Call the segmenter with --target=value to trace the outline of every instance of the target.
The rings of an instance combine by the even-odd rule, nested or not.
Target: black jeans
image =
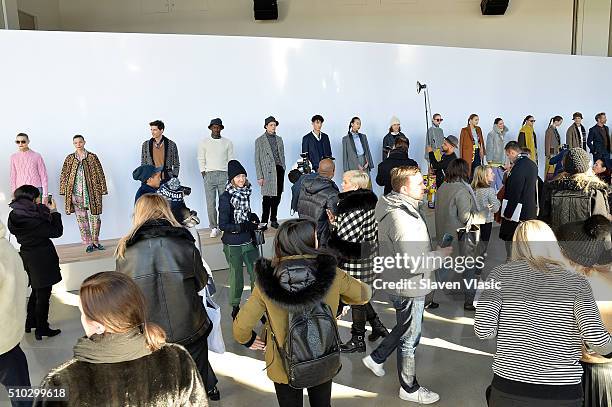
[[[263,196],[262,208],[262,212],[261,223],[267,223],[269,218],[272,221],[278,221],[277,217],[278,207],[280,203],[283,190],[284,180],[284,169],[280,166],[276,165],[277,187],[277,196]]]
[[[487,251],[489,242],[491,237],[493,222],[489,222],[484,224],[480,225],[480,241],[478,247],[478,255],[484,255]],[[480,269],[476,274],[479,274]]]
[[[27,361],[25,356],[18,343],[14,348],[3,354],[0,354],[0,383],[5,386],[31,386]],[[32,402],[21,401],[23,402],[12,401],[12,405],[21,407],[24,406],[31,406]]]
[[[357,336],[364,336],[366,332],[366,321],[370,322],[370,324],[378,317],[370,302],[366,303],[368,304],[362,305],[351,305],[352,317],[352,321],[351,334]]]
[[[215,387],[218,382],[218,380],[208,360],[208,351],[207,336],[202,336],[201,338],[190,344],[184,346],[194,360],[197,368],[202,378],[206,391],[210,391]]]
[[[40,329],[46,329],[49,327],[48,318],[52,286],[33,289],[27,304],[27,316],[26,325]]]
[[[303,390],[299,389],[295,389],[286,384],[274,383],[278,402],[280,407],[303,407]],[[320,385],[307,389],[309,401],[311,407],[331,407],[331,395],[332,381],[329,381]]]
[[[486,391],[487,406],[492,407],[582,407],[583,405],[582,399],[570,400],[549,400],[515,395],[506,393],[499,390],[492,386],[489,386]]]

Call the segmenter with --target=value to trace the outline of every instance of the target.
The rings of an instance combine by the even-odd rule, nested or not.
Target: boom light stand
[[[426,139],[425,143],[427,146],[427,135],[429,128],[429,126],[432,121],[430,104],[430,100],[427,85],[417,81],[416,86],[417,95],[423,93],[424,97],[426,124],[426,133],[425,131]],[[434,178],[432,175],[432,168],[430,165],[427,177],[427,195],[428,207],[433,209],[435,206],[435,194],[436,190],[435,185]]]

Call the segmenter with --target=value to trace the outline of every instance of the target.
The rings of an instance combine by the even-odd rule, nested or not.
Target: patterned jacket
[[[330,248],[337,250],[340,254],[339,268],[344,270],[353,277],[365,283],[371,284],[375,278],[373,267],[373,261],[377,251],[377,238],[378,226],[375,216],[375,209],[378,197],[370,190],[364,189],[353,190],[339,194],[339,200],[336,218],[332,226],[331,236],[328,244]]]
[[[178,149],[176,143],[164,136],[161,137],[164,143],[165,158],[162,173],[164,175],[163,179],[166,180],[179,176],[180,165]],[[155,165],[153,159],[153,137],[142,143],[141,161],[141,165]]]
[[[87,188],[89,194],[90,206],[89,210],[92,215],[100,215],[102,212],[102,195],[106,195],[108,192],[104,172],[101,164],[96,154],[87,151],[87,156],[83,161],[84,171]],[[59,194],[65,197],[65,208],[66,214],[74,213],[74,206],[71,197],[75,182],[79,162],[74,152],[66,157],[63,165],[60,177],[60,187]]]
[[[264,184],[261,188],[261,192],[262,196],[270,196],[274,197],[279,196],[282,191],[278,191],[277,185],[279,180],[277,180],[276,164],[270,143],[265,133],[255,140],[255,164],[257,179],[264,179]],[[275,136],[276,138],[279,157],[282,163],[283,169],[286,169],[284,148],[283,139],[279,136]]]

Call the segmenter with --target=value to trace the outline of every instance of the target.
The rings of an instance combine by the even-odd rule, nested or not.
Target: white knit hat
[[[391,119],[390,124],[391,126],[395,124],[400,124],[400,119],[395,116],[394,115]]]

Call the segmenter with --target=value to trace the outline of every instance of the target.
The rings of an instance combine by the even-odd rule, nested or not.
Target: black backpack
[[[280,346],[270,324],[271,335],[283,361],[284,367],[288,377],[288,383],[292,388],[299,389],[314,387],[332,380],[341,369],[340,352],[340,340],[336,320],[328,304],[321,302],[313,306],[297,311],[289,312],[289,318],[288,330],[284,347]],[[268,321],[272,320],[268,316]]]

